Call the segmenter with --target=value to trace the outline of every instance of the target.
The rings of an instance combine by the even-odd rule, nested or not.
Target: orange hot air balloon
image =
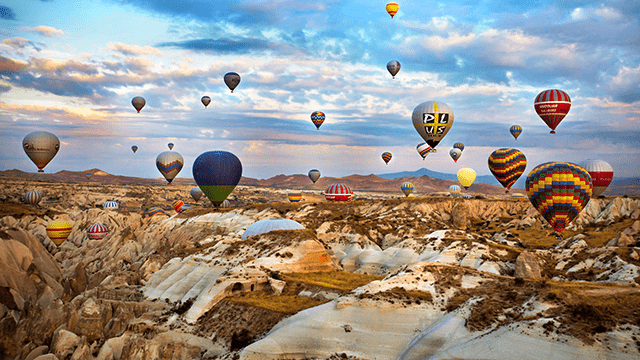
[[[399,9],[399,5],[398,4],[394,2],[391,2],[386,5],[386,10],[391,17],[392,19],[396,13],[397,13]]]

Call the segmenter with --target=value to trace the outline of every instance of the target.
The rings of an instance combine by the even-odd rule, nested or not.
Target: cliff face
[[[94,186],[3,181],[0,214],[0,350],[7,359],[33,359],[38,354],[54,354],[58,359],[229,358],[237,355],[249,359],[314,358],[524,358],[533,353],[562,358],[626,358],[639,356],[640,294],[636,286],[640,279],[640,200],[628,198],[594,199],[558,240],[529,201],[427,198],[355,201],[347,203],[310,202],[292,203],[264,203],[284,196],[282,190],[242,187],[233,192],[233,203],[250,205],[217,211],[189,200],[189,186],[152,187]],[[302,224],[306,230],[278,231],[242,239],[242,232],[255,221],[274,217],[293,219]],[[45,225],[55,219],[66,218],[74,227],[67,241],[57,248],[46,236]],[[18,203],[22,193],[35,188],[45,194],[39,207]],[[96,222],[106,225],[110,233],[101,240],[88,240],[85,228]],[[176,198],[192,204],[194,209],[177,215],[169,205]],[[168,215],[145,216],[139,209],[153,205],[166,207]],[[123,205],[118,212],[95,208],[111,198]]]

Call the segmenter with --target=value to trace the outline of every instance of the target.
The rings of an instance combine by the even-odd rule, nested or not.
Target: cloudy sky
[[[37,170],[20,147],[24,136],[39,129],[55,133],[62,142],[61,150],[44,171],[100,169],[114,174],[145,177],[159,177],[154,158],[172,141],[186,163],[179,177],[192,177],[191,164],[200,153],[211,150],[229,150],[241,159],[246,177],[265,178],[280,174],[301,174],[317,167],[326,176],[396,172],[424,168],[454,174],[460,167],[472,167],[481,175],[489,174],[487,156],[498,147],[517,147],[529,158],[526,173],[541,162],[601,159],[611,163],[617,177],[640,176],[640,2],[634,0],[600,2],[582,1],[480,1],[398,1],[401,9],[392,20],[385,10],[386,1],[356,0],[209,1],[119,0],[0,0],[0,170],[17,169],[33,172]],[[414,106],[429,100],[445,101],[454,111],[455,123],[434,154],[423,161],[415,149],[422,140],[410,122]],[[572,108],[553,136],[534,110],[532,101],[540,91],[555,88],[563,89],[572,98]],[[243,79],[233,94],[223,83],[224,73],[237,71]],[[447,155],[452,144],[459,141],[467,147],[457,164]],[[323,110],[327,119],[318,132],[312,123],[310,113]],[[394,80],[385,68],[389,60],[398,60],[403,67]],[[130,103],[133,96],[143,96],[148,103],[139,115]],[[525,128],[518,141],[513,139],[507,129],[514,123]],[[393,153],[392,161],[386,166],[380,156],[385,150]],[[213,98],[207,110],[199,101],[204,94]],[[135,144],[140,148],[135,155],[129,148]]]

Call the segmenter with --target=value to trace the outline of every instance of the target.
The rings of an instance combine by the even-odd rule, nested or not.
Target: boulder
[[[52,350],[56,357],[64,359],[72,355],[80,342],[80,337],[72,332],[63,329],[59,329],[54,335],[52,342]]]
[[[516,257],[515,272],[514,276],[517,278],[542,278],[542,269],[539,258],[536,254],[529,252],[523,252]]]

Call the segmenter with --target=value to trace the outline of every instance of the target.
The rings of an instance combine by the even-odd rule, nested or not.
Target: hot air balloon
[[[91,173],[85,173],[85,177],[88,179],[90,179],[92,175]]]
[[[211,102],[211,98],[208,96],[203,96],[201,99],[202,104],[207,108],[207,107],[210,103]]]
[[[387,63],[387,69],[392,76],[392,78],[395,78],[395,75],[399,72],[401,68],[401,64],[397,61],[396,60],[392,60]]]
[[[512,125],[510,128],[510,132],[513,137],[517,140],[517,139],[522,132],[522,127],[519,125]]]
[[[41,193],[35,190],[31,190],[33,191],[28,191],[23,197],[23,201],[28,204],[35,205],[39,205],[37,204],[41,201],[42,197]]]
[[[551,134],[555,134],[555,129],[567,114],[571,106],[571,101],[569,95],[564,92],[565,91],[554,89],[546,90],[538,94],[534,102],[534,107],[537,113],[542,119],[551,129]]]
[[[311,119],[313,123],[317,128],[317,130],[318,130],[325,120],[325,115],[323,112],[319,111],[314,111],[311,115]]]
[[[300,202],[302,199],[302,193],[299,191],[292,191],[288,193],[288,200],[291,202]]]
[[[137,149],[138,151],[138,146],[134,145],[131,147],[131,148],[134,153],[136,153]]]
[[[403,182],[400,187],[402,192],[404,193],[407,198],[414,190],[414,185],[410,182]]]
[[[309,177],[312,181],[314,184],[321,176],[320,171],[316,169],[313,169],[309,171],[308,175]]]
[[[526,200],[527,198],[524,194],[518,193],[514,193],[511,195],[511,199],[518,200]]]
[[[389,15],[390,15],[392,19],[396,13],[397,13],[399,9],[399,5],[398,4],[394,2],[391,2],[386,5],[386,10]]]
[[[329,201],[349,201],[355,196],[351,190],[347,185],[337,183],[329,186],[325,191],[325,199]]]
[[[98,223],[95,223],[87,228],[87,234],[90,240],[100,240],[105,237],[108,233],[108,231],[107,227],[102,224]]]
[[[580,164],[590,175],[592,180],[592,197],[598,197],[605,191],[612,181],[613,177],[613,170],[611,166],[606,162],[602,160],[596,160],[590,159]]]
[[[526,192],[532,204],[550,224],[559,235],[565,228],[584,208],[588,203],[592,194],[592,179],[588,172],[583,168],[575,164],[563,162],[550,162],[536,166],[529,174],[526,180]]]
[[[506,190],[507,193],[525,170],[527,163],[525,155],[517,149],[509,148],[503,148],[494,151],[488,158],[488,165],[491,172],[494,176],[502,185]]]
[[[464,144],[460,142],[456,142],[455,144],[454,142],[453,148],[459,149],[460,151],[464,151],[465,146],[464,145]]]
[[[103,204],[103,209],[108,210],[117,211],[119,208],[119,204],[115,201],[106,201],[104,205]]]
[[[449,153],[451,158],[456,162],[460,157],[462,155],[462,151],[460,149],[456,148],[452,148]]]
[[[182,212],[187,211],[192,209],[191,205],[189,204],[185,204],[181,206],[180,212]]]
[[[168,147],[171,151],[174,147],[174,144],[170,142],[170,143],[167,144]]]
[[[228,196],[234,189],[240,180],[242,173],[242,165],[239,159],[232,153],[225,151],[208,151],[198,156],[194,162],[192,169],[194,179],[199,187],[215,206],[219,206]]]
[[[160,214],[168,215],[162,208],[158,207],[152,207],[147,210],[147,213],[150,217],[155,215]]]
[[[202,190],[198,187],[195,187],[190,190],[191,197],[195,200],[196,204],[199,200],[204,194]]]
[[[60,146],[60,140],[54,135],[45,131],[38,131],[27,134],[23,140],[23,149],[27,155],[38,168],[38,172],[44,172],[43,168],[53,159],[59,150]]]
[[[224,75],[224,81],[225,83],[231,91],[233,94],[233,91],[238,85],[240,83],[241,79],[240,75],[234,72],[229,72]]]
[[[449,188],[449,192],[453,197],[457,197],[460,195],[461,191],[461,190],[460,186],[456,185],[451,185]]]
[[[182,201],[180,200],[176,200],[172,202],[172,206],[176,212],[181,212],[182,207],[186,204]]]
[[[262,234],[278,230],[294,230],[305,229],[303,225],[302,225],[296,221],[288,219],[281,219],[272,218],[268,219],[264,219],[256,222],[251,225],[246,229],[241,237],[241,241],[248,237]]]
[[[156,159],[156,165],[158,169],[168,182],[170,185],[172,181],[178,174],[184,166],[184,159],[179,153],[170,151],[166,151],[159,154]]]
[[[430,153],[435,152],[435,149],[433,149],[428,145],[425,143],[421,143],[417,145],[417,150],[420,155],[423,159],[424,160],[427,156]]]
[[[133,106],[137,111],[139,114],[141,110],[146,104],[146,102],[144,98],[139,96],[137,96],[133,98],[131,102]]]
[[[454,115],[452,109],[445,103],[434,101],[428,101],[418,105],[414,110],[412,116],[412,121],[415,128],[428,145],[435,148],[444,137],[450,129],[454,120]]]
[[[222,208],[231,208],[232,206],[229,200],[227,199],[225,199],[220,205],[219,207]]]
[[[469,168],[462,168],[457,172],[457,176],[458,180],[462,186],[466,189],[467,189],[472,185],[476,178],[476,173],[473,169]]]
[[[389,152],[384,152],[381,156],[386,165],[387,164],[388,164],[392,157],[392,154]]]
[[[60,219],[61,220],[56,220],[52,222],[46,227],[46,231],[47,235],[55,245],[59,246],[67,239],[70,234],[72,230],[72,226],[68,221]]]

